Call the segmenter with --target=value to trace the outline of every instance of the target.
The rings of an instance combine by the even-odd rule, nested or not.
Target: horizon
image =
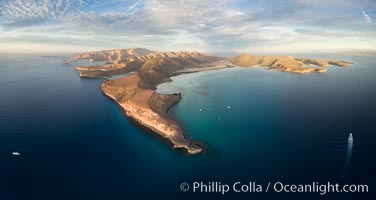
[[[294,0],[286,2],[281,0],[265,1],[258,0],[246,1],[199,1],[139,0],[110,0],[106,1],[92,0],[51,1],[47,0],[8,0],[0,2],[0,53],[73,53],[113,49],[120,49],[136,47],[162,51],[178,51],[182,50],[214,53],[240,53],[244,52],[257,53],[313,53],[367,50],[374,51],[376,44],[376,27],[373,20],[376,15],[376,2],[369,0],[354,1],[348,0],[337,0],[329,2],[321,0]]]
[[[197,52],[203,54],[216,56],[220,57],[229,58],[238,56],[242,54],[247,54],[257,56],[295,56],[299,57],[303,56],[326,55],[360,55],[367,56],[363,53],[370,53],[370,55],[374,55],[376,52],[376,50],[370,49],[343,49],[323,51],[227,51],[207,52],[203,51],[191,50],[180,50],[172,51],[168,50],[162,51],[158,49],[152,49],[140,47],[125,47],[123,48],[104,49],[81,51],[57,51],[59,52],[49,51],[45,52],[43,51],[11,52],[1,52],[0,50],[0,55],[4,55],[35,56],[72,56],[78,54],[94,52],[109,51],[117,50],[134,49],[146,49],[155,52]]]

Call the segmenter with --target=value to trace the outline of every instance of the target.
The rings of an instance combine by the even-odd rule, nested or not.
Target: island
[[[328,69],[325,67],[332,66],[336,66],[347,67],[351,65],[351,62],[342,61],[338,61],[318,59],[302,58],[298,59],[291,56],[255,56],[245,53],[231,59],[232,63],[238,66],[245,67],[261,66],[285,72],[290,72],[303,74],[307,73],[316,72],[325,73]]]
[[[234,67],[250,67],[258,66],[273,70],[303,74],[314,72],[325,73],[327,68],[331,66],[337,66],[346,67],[351,65],[352,63],[344,61],[338,61],[318,59],[302,58],[295,58],[291,56],[256,56],[249,54],[244,54],[231,58],[225,58],[197,52],[180,51],[176,52],[165,52],[153,51],[142,48],[129,49],[111,50],[81,53],[73,55],[66,63],[74,62],[80,59],[86,59],[90,61],[102,61],[105,65],[93,66],[77,66],[76,70],[80,72],[80,77],[85,78],[93,78],[104,77],[101,87],[101,91],[107,96],[119,104],[124,111],[126,116],[133,120],[142,126],[161,136],[172,144],[174,148],[185,149],[188,154],[197,154],[203,151],[202,146],[188,139],[177,120],[172,117],[168,112],[171,107],[180,101],[182,94],[161,94],[156,91],[158,85],[165,82],[171,81],[170,77],[182,74],[190,73]],[[127,74],[127,76],[115,79],[107,78],[118,74]]]

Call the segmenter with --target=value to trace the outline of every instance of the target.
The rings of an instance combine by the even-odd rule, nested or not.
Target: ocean
[[[164,93],[181,92],[183,99],[169,111],[181,124],[188,138],[205,146],[205,152],[195,156],[187,156],[184,152],[172,149],[170,144],[149,131],[140,128],[125,117],[123,112],[117,104],[102,94],[100,90],[101,79],[81,79],[74,69],[76,65],[87,64],[85,60],[67,65],[62,62],[71,55],[48,57],[41,55],[5,55],[0,55],[0,200],[39,199],[138,199],[142,198],[193,199],[253,199],[317,199],[323,196],[329,199],[366,199],[374,196],[376,163],[375,156],[376,126],[374,121],[376,117],[376,58],[371,56],[329,55],[304,55],[310,57],[345,60],[355,62],[350,68],[332,67],[324,74],[315,73],[303,75],[256,68],[234,68],[190,74],[173,77],[173,82],[161,84],[157,90]],[[229,184],[254,182],[263,186],[265,191],[266,184],[280,182],[286,184],[336,183],[341,184],[366,184],[369,188],[369,193],[330,193],[322,195],[317,192],[306,193],[266,192],[231,192],[226,193],[193,191],[193,182]],[[190,186],[189,191],[182,193],[180,185],[185,182]],[[353,143],[350,150],[348,137],[351,132],[353,136]],[[11,154],[19,151],[19,156]]]

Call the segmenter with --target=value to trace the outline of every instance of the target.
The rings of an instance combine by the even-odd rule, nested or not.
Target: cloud
[[[2,22],[2,26],[12,28],[40,25],[48,23],[60,22],[63,21],[66,16],[73,13],[80,13],[83,9],[88,8],[92,5],[94,5],[96,0],[71,0],[67,1],[61,0],[2,0],[0,3],[0,17]]]
[[[367,14],[372,14],[376,6],[371,0],[334,0],[329,2],[325,0],[272,0],[268,1],[260,0],[209,0],[205,1],[199,0],[108,0],[104,1],[96,0],[0,0],[0,40],[4,41],[12,35],[10,42],[19,40],[23,42],[48,44],[65,43],[91,49],[97,44],[96,48],[117,48],[133,46],[138,46],[164,50],[182,50],[187,49],[209,51],[216,51],[221,48],[230,51],[243,51],[249,49],[255,50],[277,47],[294,49],[298,43],[307,49],[319,46],[335,46],[339,42],[352,38],[361,41],[369,40],[368,45],[375,44],[376,27],[359,22],[359,9],[367,6],[367,12],[361,10],[366,23],[372,23],[372,18]]]
[[[365,23],[372,23],[372,20],[370,16],[363,10],[362,9],[362,13],[364,17],[365,21]]]

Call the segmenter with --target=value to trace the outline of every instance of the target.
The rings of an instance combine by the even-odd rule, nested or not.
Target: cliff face
[[[236,65],[243,67],[262,66],[267,67],[270,69],[274,69],[286,72],[304,73],[317,72],[325,72],[327,71],[326,67],[334,65],[344,67],[350,66],[353,63],[342,61],[338,61],[318,59],[303,58],[299,59],[295,58],[291,56],[255,56],[248,54],[242,54],[238,56],[231,59],[231,62]]]

